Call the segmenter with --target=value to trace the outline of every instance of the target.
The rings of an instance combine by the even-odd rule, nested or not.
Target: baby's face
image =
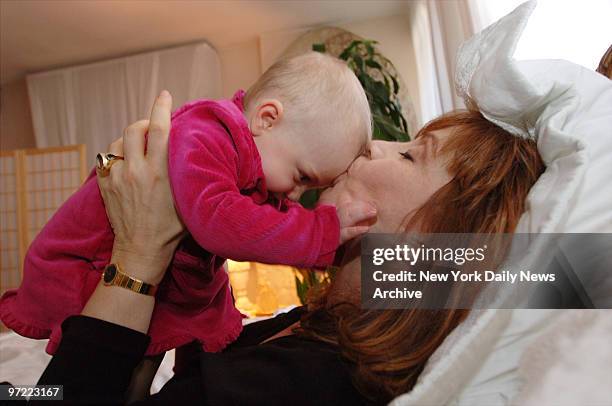
[[[256,137],[257,144],[262,161],[263,170],[266,177],[267,188],[271,192],[283,195],[294,201],[298,200],[303,192],[308,189],[329,186],[333,180],[346,170],[354,159],[361,154],[365,147],[362,137],[348,135],[344,136],[333,134],[283,134],[278,133],[263,137]]]

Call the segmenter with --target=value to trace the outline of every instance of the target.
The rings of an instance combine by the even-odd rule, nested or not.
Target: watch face
[[[103,275],[103,279],[105,283],[110,283],[114,278],[117,272],[117,267],[113,264],[111,264],[107,266]]]

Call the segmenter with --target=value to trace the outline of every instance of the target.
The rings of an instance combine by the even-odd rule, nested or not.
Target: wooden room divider
[[[7,290],[18,287],[21,281],[23,262],[28,246],[40,230],[57,209],[82,183],[86,178],[90,165],[86,160],[85,145],[70,146],[6,151],[0,151],[0,294]]]

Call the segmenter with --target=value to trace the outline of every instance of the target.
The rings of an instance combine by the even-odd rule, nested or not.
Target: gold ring
[[[108,173],[111,167],[116,161],[120,160],[124,160],[124,157],[109,153],[98,153],[96,157],[96,166],[99,171],[103,173]]]

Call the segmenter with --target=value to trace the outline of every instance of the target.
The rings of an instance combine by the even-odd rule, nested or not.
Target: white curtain
[[[123,129],[130,123],[143,118],[148,118],[150,108],[155,96],[164,88],[172,92],[175,109],[189,100],[200,98],[218,98],[221,94],[221,78],[219,58],[215,50],[205,42],[96,63],[29,75],[27,81],[34,129],[37,147],[60,146],[74,144],[85,144],[93,166],[95,153],[107,150],[108,145],[122,134]]]
[[[453,84],[456,52],[460,44],[474,33],[468,5],[466,0],[440,1],[432,1],[421,0],[408,3],[411,28],[411,39],[415,54],[415,59],[419,88],[419,101],[421,108],[420,123],[425,123],[445,112],[464,107],[462,100],[455,95]]]

